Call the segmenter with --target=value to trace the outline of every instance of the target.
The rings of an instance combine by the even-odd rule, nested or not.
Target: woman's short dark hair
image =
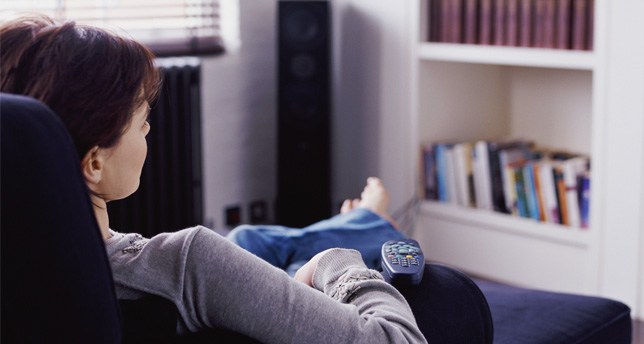
[[[127,127],[134,112],[145,102],[153,102],[160,87],[161,77],[154,63],[154,56],[146,47],[135,41],[95,27],[77,25],[73,20],[59,24],[44,15],[16,19],[0,26],[0,91],[34,97],[47,105],[61,118],[71,135],[81,160],[93,146],[108,148],[115,145]]]

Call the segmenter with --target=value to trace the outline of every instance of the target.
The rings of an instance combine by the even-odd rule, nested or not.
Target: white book
[[[461,143],[454,146],[453,150],[454,166],[454,171],[456,191],[457,204],[464,206],[468,206],[471,204],[470,195],[469,177],[471,173],[470,152],[471,150],[468,143]]]
[[[493,210],[491,187],[491,177],[489,165],[489,161],[488,146],[486,141],[478,141],[475,145],[474,150],[476,157],[476,165],[475,169],[477,174],[477,184],[476,188],[477,192],[477,206],[482,209]]]
[[[558,208],[556,189],[553,174],[553,168],[551,162],[546,160],[539,161],[539,172],[541,180],[541,193],[545,208],[544,211],[547,222],[554,223],[560,223]]]
[[[563,172],[564,182],[566,189],[566,201],[570,226],[575,227],[581,227],[581,221],[577,188],[577,176],[583,171],[588,159],[581,157],[566,160],[563,164]]]
[[[450,148],[445,153],[446,171],[445,175],[447,194],[447,203],[458,204],[457,188],[456,184],[455,169],[455,165],[454,150]]]

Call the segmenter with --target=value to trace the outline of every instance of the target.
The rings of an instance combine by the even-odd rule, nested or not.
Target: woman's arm
[[[328,343],[332,342],[349,343],[425,343],[424,339],[405,300],[394,287],[377,278],[378,273],[365,267],[358,252],[350,250],[331,250],[320,256],[312,282],[321,292],[295,280],[283,272],[206,228],[198,227],[187,233],[162,234],[150,240],[137,255],[138,264],[143,264],[135,271],[150,270],[145,274],[155,277],[145,281],[145,286],[128,286],[172,299],[179,310],[185,327],[191,331],[212,327],[219,327],[242,333],[266,343]],[[117,282],[130,280],[137,275],[132,272],[133,276],[117,278]]]

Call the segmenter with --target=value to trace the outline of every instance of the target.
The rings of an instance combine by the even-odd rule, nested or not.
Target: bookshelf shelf
[[[480,45],[423,42],[418,44],[418,56],[420,60],[487,64],[509,66],[538,67],[577,70],[585,70],[592,71],[595,66],[595,54],[591,51],[582,51],[515,47]]]
[[[426,216],[454,223],[458,223],[467,226],[473,226],[481,230],[488,231],[494,231],[515,236],[545,241],[581,249],[589,248],[591,239],[587,229],[576,228],[555,224],[539,222],[530,219],[510,216],[504,214],[472,208],[468,208],[456,205],[426,200],[421,204],[421,212],[422,216]]]

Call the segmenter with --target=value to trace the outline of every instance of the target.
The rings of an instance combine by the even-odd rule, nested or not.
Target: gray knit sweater
[[[136,299],[148,294],[154,294],[173,301],[180,313],[178,333],[194,332],[204,328],[219,327],[245,334],[266,343],[425,343],[407,303],[397,290],[382,280],[378,272],[367,269],[356,250],[332,249],[321,258],[313,277],[314,289],[294,280],[285,273],[235,245],[223,237],[204,227],[196,227],[173,233],[166,233],[147,239],[135,234],[124,234],[112,232],[114,236],[105,242],[116,285],[118,299]]]

